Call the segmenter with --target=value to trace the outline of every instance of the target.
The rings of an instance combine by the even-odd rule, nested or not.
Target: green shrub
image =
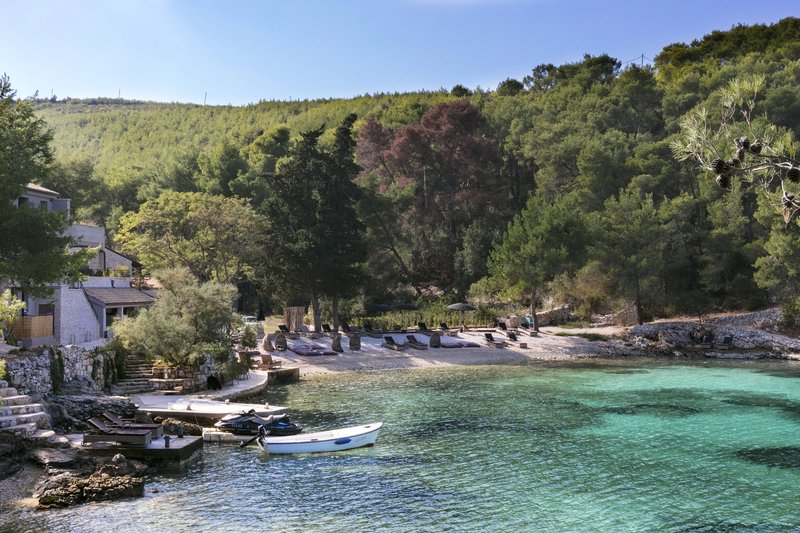
[[[115,382],[119,379],[124,379],[125,375],[125,362],[130,352],[124,346],[120,340],[115,338],[102,348],[101,352],[111,357],[113,361],[113,365],[108,364],[107,359],[104,365],[104,382],[108,383]]]
[[[51,357],[50,372],[53,391],[56,395],[62,393],[65,377],[64,361],[60,352],[56,350],[51,353]]]
[[[91,376],[93,381],[96,381],[98,379],[100,370],[102,369],[103,365],[98,355],[96,355],[92,361],[92,367]]]
[[[246,365],[235,360],[230,360],[223,363],[214,364],[215,372],[221,379],[222,383],[227,383],[237,378],[246,372],[248,369]]]
[[[793,299],[783,304],[782,308],[781,325],[785,328],[795,328],[798,322],[798,318],[800,318],[800,299]]]
[[[607,341],[609,337],[605,335],[594,333],[567,333],[561,332],[555,334],[556,336],[569,337],[579,337],[584,338],[590,341]]]
[[[7,361],[4,359],[0,358],[0,380],[8,381],[7,380]]]
[[[247,326],[244,331],[241,342],[241,346],[248,348],[255,348],[257,345],[257,340],[256,333],[252,327]]]

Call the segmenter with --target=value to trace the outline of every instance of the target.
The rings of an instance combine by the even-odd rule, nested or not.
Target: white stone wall
[[[58,294],[55,307],[55,320],[54,331],[57,342],[64,344],[71,344],[88,342],[102,338],[101,326],[93,310],[82,289],[74,289],[67,287],[60,287],[56,290]]]
[[[72,237],[77,244],[84,246],[102,246],[105,242],[105,232],[103,228],[99,227],[80,224],[72,224],[64,231],[65,235]]]

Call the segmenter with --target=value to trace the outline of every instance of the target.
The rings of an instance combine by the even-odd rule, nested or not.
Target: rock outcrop
[[[147,469],[146,465],[126,459],[123,455],[118,454],[105,463],[98,463],[93,459],[81,456],[81,450],[61,450],[54,453],[39,454],[38,459],[44,462],[49,476],[37,490],[38,508],[52,508],[63,507],[77,504],[144,496],[144,476]]]
[[[99,395],[50,395],[44,404],[52,422],[53,427],[67,432],[85,429],[85,421],[93,417],[101,416],[104,411],[111,411],[125,418],[134,418],[137,407],[124,397],[111,397]]]
[[[800,359],[800,339],[768,331],[756,329],[752,326],[763,326],[765,322],[754,323],[755,318],[752,316],[747,319],[728,317],[706,321],[702,326],[695,322],[656,322],[630,328],[627,333],[627,342],[644,350],[661,352],[668,351],[675,353],[694,349],[702,351],[705,356],[723,358],[756,359],[763,358]],[[730,342],[722,343],[726,336]]]

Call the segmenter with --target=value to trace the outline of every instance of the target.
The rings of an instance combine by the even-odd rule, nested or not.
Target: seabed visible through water
[[[797,490],[800,485],[800,364],[788,362],[723,362],[706,360],[680,363],[652,360],[596,360],[586,363],[480,366],[324,376],[270,390],[269,402],[288,406],[293,419],[310,431],[380,421],[386,423],[375,447],[332,454],[269,457],[254,447],[206,443],[203,459],[184,474],[159,476],[149,481],[144,498],[43,512],[22,510],[5,513],[2,523],[12,531],[378,531],[785,531],[800,528]]]

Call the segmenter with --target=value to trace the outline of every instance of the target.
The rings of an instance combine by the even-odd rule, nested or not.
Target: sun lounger
[[[527,323],[523,322],[520,327],[521,327],[523,332],[530,336],[538,336],[538,332],[530,327]]]
[[[295,353],[302,356],[313,356],[334,355],[338,355],[335,351],[327,349],[326,347],[320,345],[307,343],[302,341],[293,341],[288,343],[288,348]]]
[[[410,334],[406,336],[407,340],[407,344],[412,348],[420,350],[425,350],[429,347],[427,344],[420,341],[414,335]]]
[[[426,323],[422,322],[418,322],[417,324],[419,332],[429,333],[430,331],[427,326]]]
[[[163,436],[163,425],[156,423],[136,423],[135,421],[123,419],[114,413],[107,411],[101,415],[110,422],[111,428],[124,429],[144,429],[150,431],[152,437],[154,440]]]
[[[340,326],[341,331],[348,334],[355,333],[360,333],[362,329],[352,326],[345,322],[342,322]]]
[[[526,348],[528,347],[526,342],[519,341],[517,337],[515,332],[511,331],[510,330],[507,334],[508,340],[509,343],[513,343],[516,346],[520,348]]]
[[[384,330],[380,330],[374,329],[370,323],[364,323],[363,327],[365,334],[373,338],[379,338],[377,339],[383,338],[386,332]]]
[[[718,349],[723,350],[727,350],[731,348],[733,344],[733,337],[731,336],[724,336],[721,343],[717,346]]]
[[[278,326],[279,330],[279,333],[283,334],[285,338],[297,338],[301,337],[299,332],[294,332],[290,331],[288,327],[282,324]]]
[[[481,345],[477,343],[463,339],[459,338],[450,337],[446,336],[447,337],[441,337],[440,342],[440,347],[445,348],[464,348],[481,347]]]
[[[508,344],[504,341],[494,339],[492,333],[487,332],[483,335],[485,335],[485,341],[488,346],[495,348],[505,348]]]
[[[83,443],[100,442],[114,442],[133,445],[138,445],[145,446],[151,442],[152,435],[149,429],[126,429],[112,428],[99,419],[95,418],[91,418],[87,422],[93,429],[83,434]]]
[[[400,351],[406,350],[408,348],[407,344],[403,343],[397,343],[392,336],[384,336],[384,342],[380,345],[383,347],[391,349],[391,350]]]
[[[458,331],[459,330],[450,328],[446,323],[442,322],[440,325],[441,331],[446,335],[456,337],[454,336],[458,336]]]
[[[710,335],[705,335],[699,345],[700,349],[709,349],[713,347],[713,337]]]

